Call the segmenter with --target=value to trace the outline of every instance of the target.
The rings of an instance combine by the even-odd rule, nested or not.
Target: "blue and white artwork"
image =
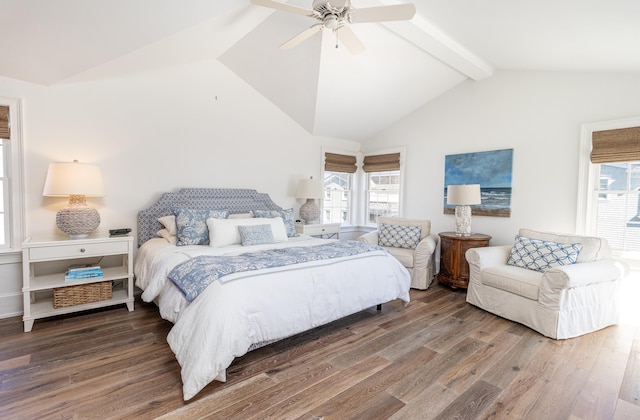
[[[510,217],[511,213],[512,179],[513,149],[498,150],[450,155],[445,155],[444,213],[453,214],[455,206],[447,204],[447,189],[448,185],[480,184],[482,205],[472,206],[473,215],[481,215],[501,217]]]

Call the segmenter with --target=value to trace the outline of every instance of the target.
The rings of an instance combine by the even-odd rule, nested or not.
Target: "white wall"
[[[27,229],[34,236],[56,232],[55,213],[65,203],[64,199],[41,197],[48,164],[54,161],[70,161],[74,159],[98,164],[103,172],[107,195],[103,198],[90,198],[88,203],[99,208],[103,220],[99,229],[134,226],[137,211],[152,203],[161,192],[175,190],[181,187],[243,187],[269,193],[278,204],[285,207],[298,206],[294,197],[297,181],[301,178],[320,174],[320,155],[323,144],[358,151],[359,143],[313,137],[215,60],[97,81],[31,89],[24,99]]]
[[[405,203],[405,216],[431,218],[433,232],[454,231],[454,215],[443,215],[444,155],[514,148],[512,213],[510,218],[478,216],[473,218],[472,230],[494,236],[493,244],[509,244],[520,227],[554,231],[575,232],[576,222],[580,125],[584,123],[640,116],[640,73],[592,73],[499,71],[492,77],[479,82],[467,81],[366,142],[362,146],[363,151],[394,145],[407,145]]]
[[[36,237],[56,234],[55,212],[66,205],[66,199],[41,197],[48,164],[55,161],[78,161],[98,164],[102,169],[107,196],[100,198],[88,198],[89,205],[98,208],[102,220],[99,230],[121,227],[135,228],[137,212],[154,202],[162,192],[176,190],[182,187],[229,187],[252,188],[269,194],[276,203],[286,208],[293,207],[297,213],[302,202],[294,198],[298,179],[320,175],[322,146],[357,152],[361,146],[356,142],[312,136],[287,116],[216,61],[212,60],[99,80],[46,87],[0,78],[0,96],[22,98],[25,177],[26,234]],[[20,271],[12,266],[1,272],[17,273],[0,277],[0,301],[4,309],[22,301]]]

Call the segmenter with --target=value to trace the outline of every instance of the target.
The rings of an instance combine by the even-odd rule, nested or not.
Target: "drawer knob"
[[[81,248],[80,251],[82,253],[86,252],[85,251],[85,248]]]

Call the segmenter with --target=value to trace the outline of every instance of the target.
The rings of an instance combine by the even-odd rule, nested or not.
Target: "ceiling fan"
[[[318,22],[281,45],[280,49],[291,49],[323,29],[330,29],[336,34],[336,38],[353,54],[358,54],[364,51],[364,46],[348,25],[354,23],[363,23],[407,20],[412,19],[416,12],[416,7],[412,3],[372,7],[359,9],[351,7],[351,0],[313,0],[312,10],[274,0],[250,0],[253,4],[287,12],[315,18]]]

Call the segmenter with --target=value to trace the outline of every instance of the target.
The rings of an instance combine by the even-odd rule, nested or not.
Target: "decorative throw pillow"
[[[241,242],[243,246],[265,244],[276,242],[274,240],[273,233],[269,224],[265,224],[263,225],[246,226],[240,225],[238,228],[241,238]]]
[[[574,264],[577,260],[582,244],[578,243],[569,243],[569,244],[546,241],[516,235],[515,242],[510,254],[507,264],[537,271],[543,272],[553,267],[565,265]]]
[[[420,241],[421,231],[421,226],[410,226],[392,225],[381,223],[378,238],[378,245],[382,246],[400,248],[415,249]]]
[[[176,222],[177,240],[176,246],[197,245],[209,245],[209,233],[206,221],[209,218],[218,218],[223,219],[227,217],[230,211],[226,210],[194,209],[182,208],[173,208]]]
[[[295,222],[293,212],[293,208],[279,211],[275,210],[252,210],[253,216],[257,218],[267,218],[280,217],[283,219],[287,234],[288,237],[295,237],[299,236],[295,228]]]
[[[232,245],[238,245],[242,243],[242,239],[239,230],[239,226],[269,225],[272,233],[274,242],[286,242],[288,239],[283,221],[281,217],[273,218],[258,218],[236,219],[219,219],[211,218],[206,221],[208,227],[210,238],[209,242],[211,247],[222,247]]]
[[[165,216],[158,218],[158,220],[164,227],[164,228],[168,231],[169,235],[176,236],[177,234],[177,229],[176,224],[175,215],[167,215],[169,216]]]

